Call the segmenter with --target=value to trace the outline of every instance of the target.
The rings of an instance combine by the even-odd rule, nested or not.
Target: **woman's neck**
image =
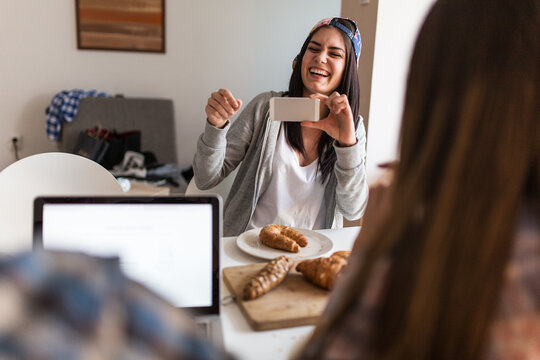
[[[302,138],[305,154],[303,155],[296,150],[295,151],[298,157],[300,166],[306,166],[310,164],[318,158],[318,144],[322,134],[322,130],[313,128],[302,127],[301,130]]]

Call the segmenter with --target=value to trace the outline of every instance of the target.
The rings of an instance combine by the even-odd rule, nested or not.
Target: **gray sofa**
[[[109,97],[88,97],[80,101],[77,114],[71,123],[63,123],[61,140],[59,144],[60,151],[72,152],[79,134],[83,130],[97,126],[107,129],[115,129],[118,133],[133,130],[141,130],[141,151],[152,152],[160,163],[170,163],[177,164],[174,109],[172,100],[168,99]],[[179,178],[180,188],[171,188],[171,193],[183,193],[187,184]]]

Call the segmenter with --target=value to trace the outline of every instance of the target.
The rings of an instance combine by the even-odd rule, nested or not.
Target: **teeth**
[[[323,76],[329,76],[329,73],[323,70],[315,69],[310,69],[310,71],[311,73]]]

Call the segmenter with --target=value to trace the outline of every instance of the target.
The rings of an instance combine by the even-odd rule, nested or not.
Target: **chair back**
[[[32,242],[33,216],[33,206],[34,200],[37,196],[120,195],[124,194],[120,185],[114,176],[102,166],[84,157],[72,154],[59,152],[52,152],[34,155],[24,158],[12,164],[0,172],[0,254],[8,254],[31,249]]]
[[[207,194],[220,196],[224,202],[227,198],[230,192],[230,190],[235,178],[239,167],[238,167],[232,172],[216,186],[207,190],[203,190],[199,189],[196,185],[193,177],[188,184],[185,194],[188,195],[203,195]]]

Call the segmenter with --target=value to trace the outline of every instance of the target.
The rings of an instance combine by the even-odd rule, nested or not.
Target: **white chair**
[[[31,249],[32,243],[33,215],[33,204],[35,197],[40,196],[113,195],[124,195],[122,188],[114,176],[102,166],[86,158],[73,154],[57,152],[39,154],[27,157],[12,164],[0,172],[0,254],[8,254]]]
[[[190,195],[207,195],[205,194],[213,195],[217,195],[221,197],[223,202],[226,200],[231,188],[233,182],[236,176],[239,167],[238,167],[232,172],[216,186],[212,188],[206,190],[202,190],[197,187],[194,181],[194,176],[188,184],[185,194],[189,196]]]

